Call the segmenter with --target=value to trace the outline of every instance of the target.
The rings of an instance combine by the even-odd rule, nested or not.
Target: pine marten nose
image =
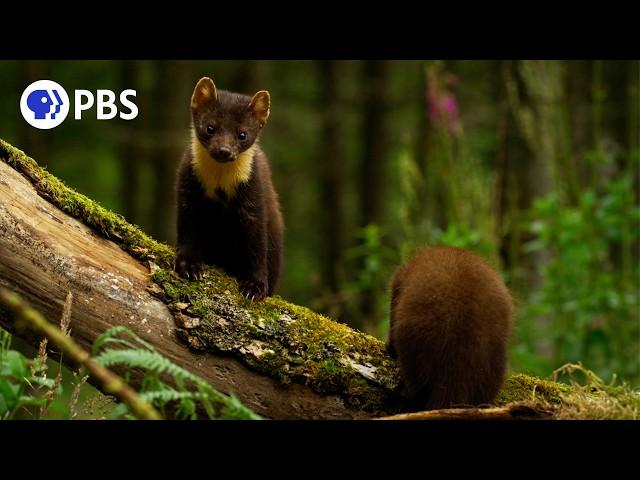
[[[217,149],[214,152],[214,156],[217,160],[224,161],[230,161],[232,156],[230,148],[222,147]]]

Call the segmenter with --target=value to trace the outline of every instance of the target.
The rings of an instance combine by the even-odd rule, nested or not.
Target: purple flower
[[[447,128],[448,132],[453,135],[458,135],[460,132],[459,113],[458,104],[454,94],[447,89],[446,85],[454,85],[458,82],[454,75],[448,74],[442,77],[437,70],[430,70],[427,85],[427,112],[432,123],[438,127],[442,127]]]

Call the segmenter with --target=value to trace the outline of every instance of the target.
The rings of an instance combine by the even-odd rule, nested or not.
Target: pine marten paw
[[[240,291],[244,296],[253,301],[259,301],[263,300],[266,296],[267,289],[264,281],[256,279],[247,279],[239,282],[239,287]]]
[[[397,359],[397,352],[395,346],[395,344],[389,340],[388,340],[386,344],[386,350],[390,357],[396,359]]]
[[[202,280],[203,276],[204,265],[202,262],[186,256],[177,254],[174,269],[178,274],[182,278],[193,281],[197,281]]]

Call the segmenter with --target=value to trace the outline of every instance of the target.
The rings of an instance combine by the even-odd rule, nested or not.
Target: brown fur
[[[504,382],[507,343],[512,327],[513,304],[510,293],[500,277],[482,258],[466,250],[444,246],[423,249],[394,273],[391,284],[391,322],[388,345],[392,355],[397,356],[406,393],[412,400],[412,406],[418,409],[430,409],[487,404],[494,400]]]
[[[284,225],[277,194],[272,184],[270,166],[266,155],[257,143],[259,134],[269,115],[270,98],[267,92],[259,92],[253,97],[217,90],[211,79],[205,77],[197,83],[191,102],[193,126],[192,144],[187,148],[177,172],[178,236],[175,270],[182,276],[192,280],[201,278],[203,264],[218,266],[237,279],[242,292],[251,299],[259,300],[275,292],[281,269]],[[242,140],[237,136],[241,132],[246,132],[246,138]],[[215,126],[213,133],[207,131],[207,126]],[[225,156],[220,156],[221,149],[226,149]]]

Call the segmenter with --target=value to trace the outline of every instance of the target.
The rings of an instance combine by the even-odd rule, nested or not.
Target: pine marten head
[[[224,91],[218,91],[212,79],[205,76],[198,81],[191,99],[191,106],[194,136],[214,160],[220,163],[234,162],[239,156],[254,144],[261,130],[266,123],[270,110],[270,94],[266,91],[259,91],[253,97]]]

